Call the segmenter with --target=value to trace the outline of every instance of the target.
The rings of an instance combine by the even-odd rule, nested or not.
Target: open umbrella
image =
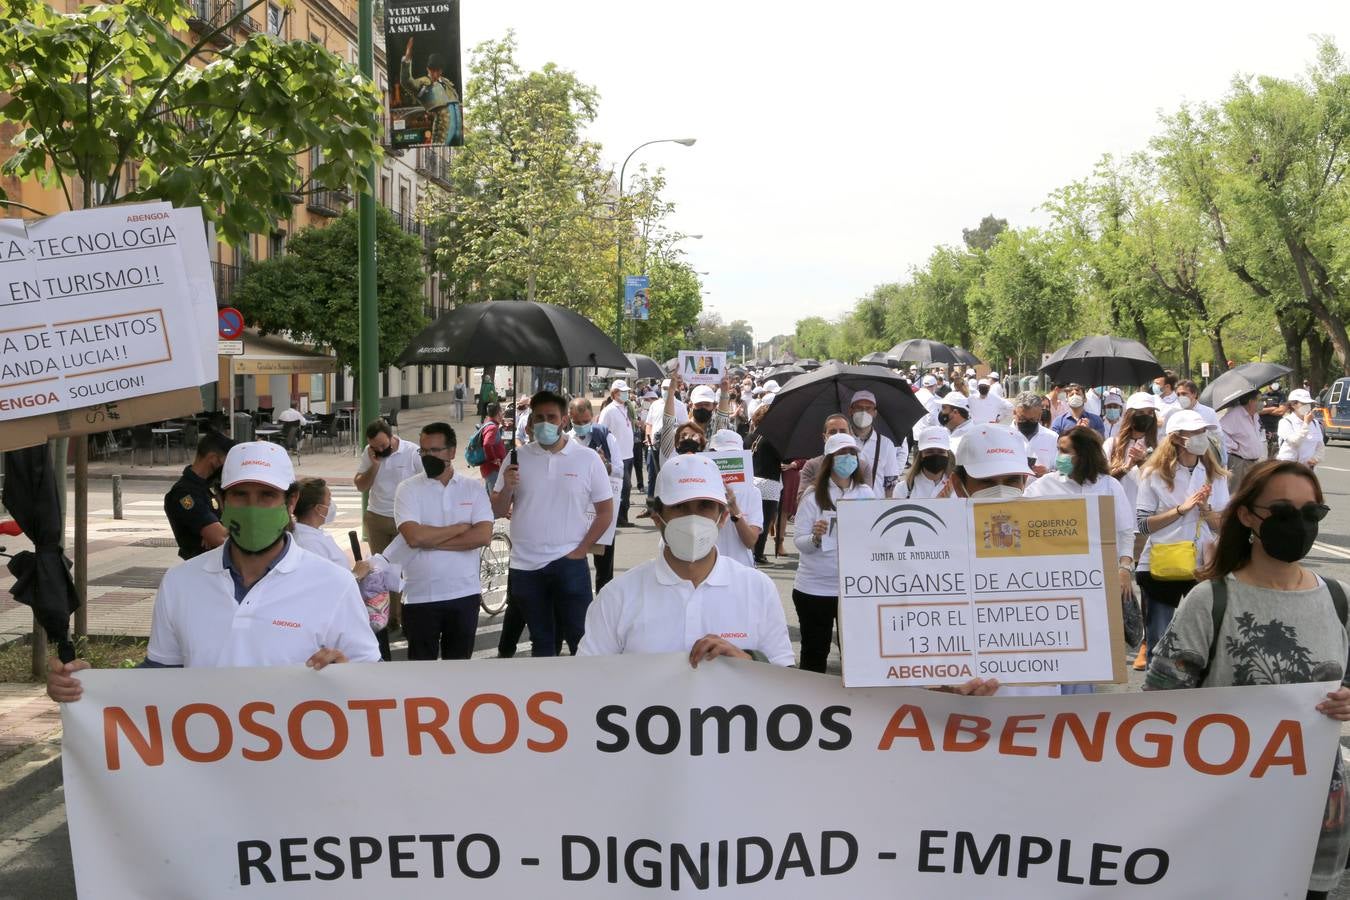
[[[852,396],[859,390],[869,390],[875,395],[877,404],[876,429],[893,440],[909,433],[913,425],[928,412],[914,396],[906,380],[894,373],[871,366],[826,365],[812,373],[799,377],[778,392],[758,431],[785,459],[814,457],[822,452],[821,425],[827,416],[847,410]]]
[[[821,367],[821,363],[814,359],[809,358],[798,361],[797,365],[801,368],[807,371],[812,371]]]
[[[555,368],[596,367],[629,368],[629,360],[607,335],[586,318],[564,307],[527,301],[490,301],[459,306],[441,315],[414,338],[396,361],[397,366],[448,364],[472,367],[502,365],[523,365]]]
[[[625,354],[630,363],[629,368],[637,371],[637,378],[661,379],[665,377],[665,373],[657,362],[649,356],[638,354]]]
[[[1139,341],[1107,335],[1096,335],[1082,338],[1056,350],[1039,371],[1055,383],[1077,383],[1089,387],[1109,385],[1137,385],[1146,383],[1164,374],[1164,370],[1147,348]]]
[[[858,362],[863,365],[872,365],[893,367],[897,360],[885,353],[878,351],[863,356]]]
[[[925,365],[940,364],[952,365],[964,362],[951,347],[941,342],[925,339],[910,339],[897,344],[888,351],[888,355],[900,360]]]
[[[1200,394],[1200,402],[1216,410],[1220,410],[1235,404],[1239,398],[1272,383],[1289,374],[1292,370],[1288,367],[1272,363],[1254,362],[1236,366],[1218,375]]]
[[[806,374],[805,370],[798,366],[794,365],[778,365],[764,374],[765,381],[770,380],[776,381],[781,387],[792,379]]]
[[[960,363],[970,366],[978,366],[983,364],[981,360],[968,350],[958,346],[952,346],[952,350],[957,356]]]
[[[62,662],[75,660],[75,651],[69,636],[70,617],[81,603],[70,572],[70,563],[64,553],[60,499],[48,446],[43,444],[5,453],[3,505],[35,547],[33,551],[19,551],[7,564],[16,581],[10,590],[18,602],[30,607]]]

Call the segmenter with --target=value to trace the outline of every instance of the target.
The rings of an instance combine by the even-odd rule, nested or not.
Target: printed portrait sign
[[[459,0],[386,0],[384,16],[389,113],[389,142],[395,148],[421,146],[463,146],[463,83],[461,69]]]

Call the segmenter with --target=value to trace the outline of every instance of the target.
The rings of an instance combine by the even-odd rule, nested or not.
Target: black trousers
[[[470,659],[473,653],[481,595],[475,595],[426,603],[404,603],[403,625],[408,644],[408,656],[409,660]]]
[[[770,525],[777,519],[779,501],[764,499],[762,505],[764,525],[754,547],[754,557],[759,558],[765,556],[765,548],[769,535]]]
[[[595,574],[595,591],[597,592],[614,578],[615,543],[606,547],[603,555],[593,555]],[[617,532],[614,537],[617,539]]]
[[[838,607],[838,597],[808,594],[793,588],[792,597],[799,622],[801,638],[801,656],[799,668],[803,670],[824,673],[832,639]]]

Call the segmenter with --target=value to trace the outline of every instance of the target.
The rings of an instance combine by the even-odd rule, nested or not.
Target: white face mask
[[[1085,402],[1085,398],[1080,395],[1075,394],[1068,398],[1068,402],[1069,406],[1076,409],[1084,406]]]
[[[324,521],[324,525],[330,525],[334,523],[337,516],[336,505],[330,502],[327,506],[327,510],[325,514]]]
[[[710,553],[715,545],[719,534],[719,523],[702,515],[693,514],[672,519],[666,524],[663,535],[666,544],[677,559],[691,563],[702,559]]]
[[[867,429],[872,425],[874,416],[865,410],[859,410],[853,414],[852,419],[855,426],[861,429]]]
[[[1188,396],[1182,395],[1178,395],[1177,400],[1177,405],[1183,410],[1192,408],[1193,404],[1193,400]]]
[[[1203,435],[1194,435],[1187,438],[1184,445],[1186,450],[1195,455],[1200,456],[1204,455],[1210,448],[1210,442],[1207,436]]]
[[[1007,499],[1018,498],[1023,495],[1022,489],[1011,485],[997,485],[982,489],[971,494],[971,498],[984,499]]]
[[[1306,404],[1300,403],[1294,403],[1291,408],[1294,414],[1300,417],[1305,416],[1308,410]]]

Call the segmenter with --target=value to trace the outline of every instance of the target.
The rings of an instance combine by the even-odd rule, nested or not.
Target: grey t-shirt
[[[1308,590],[1282,591],[1247,585],[1227,575],[1228,600],[1216,642],[1213,633],[1213,594],[1211,582],[1201,582],[1182,599],[1167,633],[1156,647],[1143,689],[1148,690],[1343,681],[1350,638],[1341,622],[1324,581]],[[1328,825],[1324,814],[1309,890],[1333,891],[1340,882],[1350,844],[1350,816]],[[1345,793],[1345,780],[1338,747],[1328,803]],[[1214,649],[1212,667],[1209,663],[1211,645]]]

